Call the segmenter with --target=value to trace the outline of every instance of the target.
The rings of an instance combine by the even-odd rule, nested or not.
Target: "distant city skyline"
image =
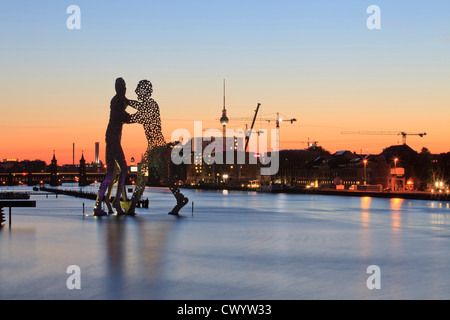
[[[205,128],[222,128],[218,120],[223,108],[223,79],[226,79],[226,108],[228,117],[252,117],[257,103],[261,103],[260,115],[271,118],[277,113],[298,119],[295,123],[282,123],[280,129],[280,149],[304,148],[309,138],[331,152],[346,150],[364,153],[380,153],[383,148],[402,143],[402,136],[341,135],[342,130],[426,132],[426,137],[408,137],[407,144],[417,151],[425,146],[433,153],[450,152],[450,91],[448,85],[450,74],[450,3],[444,0],[424,1],[308,1],[147,1],[143,2],[117,1],[56,1],[34,2],[20,0],[2,3],[0,13],[0,33],[3,43],[0,84],[2,100],[0,127],[0,159],[12,158],[51,161],[54,149],[59,164],[71,164],[75,145],[75,162],[80,161],[82,149],[87,162],[95,161],[95,142],[100,142],[100,160],[104,162],[104,138],[109,115],[109,103],[114,93],[114,80],[122,76],[127,82],[127,97],[137,99],[134,90],[139,80],[148,79],[153,83],[153,96],[161,108],[162,127],[167,143],[174,129],[184,128],[193,132],[194,121],[203,121]],[[146,137],[140,125],[124,125],[122,141],[127,161],[134,157],[138,162],[146,147]],[[73,4],[80,6],[81,30],[70,30],[66,27],[67,7]],[[381,8],[381,30],[369,30],[366,25],[368,7],[375,4]],[[256,120],[255,128],[273,129],[276,124]],[[245,129],[245,122],[230,121],[228,127]]]

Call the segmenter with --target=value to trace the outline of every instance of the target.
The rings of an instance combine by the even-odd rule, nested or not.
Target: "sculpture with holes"
[[[181,208],[185,206],[189,200],[180,191],[171,178],[168,171],[168,164],[166,153],[166,143],[162,131],[159,107],[155,100],[151,98],[153,90],[151,82],[147,80],[143,80],[139,82],[135,91],[139,101],[128,100],[127,104],[138,111],[130,116],[130,123],[138,123],[143,125],[148,143],[147,150],[138,167],[138,171],[136,181],[136,187],[131,198],[131,204],[127,210],[127,214],[134,214],[137,203],[141,197],[145,189],[146,181],[146,174],[151,166],[154,166],[159,177],[169,188],[176,200],[176,204],[168,214],[178,215]]]

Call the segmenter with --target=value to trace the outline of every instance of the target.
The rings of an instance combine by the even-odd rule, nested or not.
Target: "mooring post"
[[[84,201],[82,207],[83,205],[83,216],[84,218],[85,208],[85,204]]]
[[[192,215],[193,217],[194,209],[194,202],[192,202]]]

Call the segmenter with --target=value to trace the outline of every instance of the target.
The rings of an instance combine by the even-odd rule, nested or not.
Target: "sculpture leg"
[[[135,210],[137,203],[140,199],[145,189],[146,179],[146,178],[145,174],[148,168],[148,164],[146,158],[147,157],[143,157],[138,167],[138,171],[136,179],[136,185],[135,189],[131,198],[131,203],[130,207],[127,211],[127,214],[131,215],[135,215]]]
[[[183,208],[189,201],[189,199],[182,194],[178,188],[173,183],[169,188],[173,194],[177,202],[177,203],[173,208],[171,212],[168,213],[171,215],[178,215],[181,208]]]
[[[103,216],[108,214],[102,209],[102,203],[104,200],[106,192],[109,186],[109,192],[107,195],[107,204],[109,204],[109,199],[112,188],[114,181],[116,172],[115,171],[115,152],[114,144],[107,141],[106,146],[105,154],[106,158],[107,171],[105,175],[105,179],[101,183],[94,208],[94,216]]]
[[[169,165],[167,161],[166,152],[166,147],[159,147],[155,149],[155,160],[157,163],[157,171],[159,176],[168,186],[170,190],[174,196],[176,200],[176,204],[173,208],[169,213],[171,215],[178,215],[181,208],[185,206],[190,200],[182,194],[178,188],[174,183],[170,177],[169,172]]]
[[[116,210],[118,215],[119,214],[121,215],[125,214],[120,204],[120,200],[122,191],[124,187],[127,173],[127,169],[126,163],[124,158],[118,160],[119,172],[118,185],[116,189],[116,193],[115,198],[113,202],[113,206]]]
[[[122,197],[123,201],[129,201],[127,193],[125,183],[122,188]]]
[[[94,208],[94,216],[103,216],[108,214],[103,210],[101,206],[107,189],[113,181],[114,177],[114,171],[112,170],[108,170],[103,181],[100,186],[98,194]]]
[[[114,184],[118,181],[118,174],[119,168],[117,164],[116,164],[114,168],[114,171],[113,178],[109,184],[108,192],[105,196],[104,200],[108,209],[108,213],[110,214],[114,213],[113,209],[111,205],[111,196]]]
[[[146,179],[145,175],[150,165],[156,164],[157,172],[159,176],[168,186],[176,200],[176,204],[169,213],[172,215],[178,215],[179,211],[189,202],[189,199],[183,195],[175,184],[170,180],[168,172],[168,165],[164,147],[157,147],[152,149],[148,149],[139,166],[137,178],[137,184],[132,197],[132,202],[127,214],[134,214],[136,205],[140,199],[145,189]]]

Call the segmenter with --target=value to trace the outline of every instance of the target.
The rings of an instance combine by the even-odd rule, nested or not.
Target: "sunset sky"
[[[332,152],[344,149],[366,153],[380,153],[383,148],[403,142],[401,136],[344,135],[341,131],[404,131],[412,133],[427,132],[426,137],[408,136],[407,143],[418,152],[424,146],[434,153],[450,152],[450,4],[448,0],[413,1],[307,0],[149,1],[64,0],[32,1],[2,1],[0,8],[1,61],[0,66],[0,160],[7,158],[50,160],[55,149],[59,164],[72,163],[72,143],[76,146],[75,163],[80,159],[82,150],[87,161],[93,161],[95,141],[100,142],[100,158],[104,162],[105,132],[109,116],[109,104],[114,92],[114,80],[122,76],[127,82],[127,98],[136,99],[134,90],[139,80],[148,79],[153,83],[154,97],[161,109],[163,132],[168,142],[174,129],[185,128],[193,132],[193,122],[202,120],[205,128],[220,128],[223,79],[226,79],[228,117],[253,117],[257,103],[261,103],[261,118],[274,118],[277,112],[288,118],[296,118],[298,122],[280,124],[280,149],[305,148],[308,138]],[[124,125],[122,143],[128,162],[131,157],[139,158],[146,148],[144,131],[140,124]],[[68,30],[66,8],[73,3],[81,8],[81,30]],[[381,8],[381,30],[368,30],[366,8],[374,4]],[[276,123],[257,120],[255,128],[274,129]],[[245,128],[245,122],[230,121],[230,128]]]

